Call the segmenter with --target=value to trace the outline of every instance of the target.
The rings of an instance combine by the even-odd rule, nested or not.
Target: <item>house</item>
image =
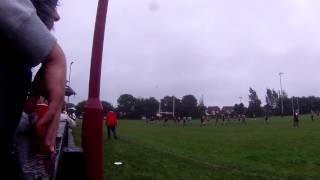
[[[224,113],[231,114],[234,112],[234,106],[222,106],[224,107],[220,110]]]
[[[220,108],[217,106],[208,106],[206,112],[211,115],[215,115],[220,112]]]

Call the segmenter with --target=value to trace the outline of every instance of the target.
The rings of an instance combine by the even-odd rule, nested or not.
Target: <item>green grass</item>
[[[158,122],[146,125],[141,121],[120,120],[118,128],[119,140],[105,140],[104,159],[104,167],[106,179],[126,179],[131,180],[154,179],[177,179],[181,180],[196,179],[320,179],[320,119],[312,123],[308,116],[301,117],[300,128],[292,128],[292,123],[291,118],[287,117],[282,119],[278,117],[272,118],[270,124],[265,124],[263,119],[251,120],[247,120],[248,125],[241,125],[236,122],[232,122],[227,125],[222,125],[214,126],[212,121],[205,127],[199,127],[199,120],[194,120],[191,126],[177,126],[171,122],[165,126]],[[124,164],[116,167],[113,163],[120,160]],[[79,130],[73,130],[76,136],[80,134]],[[80,141],[75,138],[78,144]]]

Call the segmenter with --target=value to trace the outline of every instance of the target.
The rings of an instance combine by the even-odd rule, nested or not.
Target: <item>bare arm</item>
[[[33,83],[32,94],[35,96],[44,96],[48,100],[49,104],[49,108],[47,112],[42,119],[37,120],[36,125],[36,131],[39,136],[43,139],[43,147],[44,151],[54,152],[56,133],[57,129],[61,111],[64,101],[65,88],[66,72],[66,62],[64,54],[60,46],[56,44],[50,53],[47,58],[42,64],[41,68],[37,74]]]

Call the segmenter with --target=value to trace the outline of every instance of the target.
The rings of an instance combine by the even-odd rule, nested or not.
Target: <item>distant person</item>
[[[269,114],[267,112],[265,115],[265,123],[268,124],[269,124]]]
[[[73,107],[71,108],[69,108],[67,112],[68,116],[73,120],[75,121],[76,119],[76,117],[75,112],[77,110]]]
[[[69,129],[70,127],[71,129],[76,127],[76,121],[73,120],[64,109],[61,113],[60,117],[60,121],[66,121],[68,125]]]
[[[241,121],[243,121],[241,123],[245,125],[247,124],[246,119],[246,115],[243,114],[241,117]]]
[[[298,128],[299,126],[299,114],[297,110],[295,113],[294,111],[293,118],[293,126],[294,128]]]
[[[181,120],[181,116],[179,116],[177,117],[178,125],[180,125]]]
[[[215,118],[215,125],[218,125],[219,121],[219,115],[220,114],[216,113]]]
[[[108,135],[108,139],[112,138],[111,137],[110,135],[110,131],[112,132],[114,140],[115,139],[117,139],[116,130],[117,122],[117,118],[116,114],[112,111],[109,111],[106,116],[106,123]]]
[[[239,114],[237,115],[238,119],[238,123],[241,123],[241,114]]]
[[[309,116],[311,116],[311,120],[314,121],[314,113],[315,112],[311,111],[311,115]]]
[[[226,118],[228,123],[230,123],[230,113],[227,113]]]
[[[222,123],[224,126],[226,118],[226,117],[224,113],[223,112],[221,119],[222,117]]]
[[[183,121],[183,126],[186,126],[187,118],[185,115],[182,119]]]
[[[188,116],[187,119],[188,124],[192,124],[192,117],[190,116]]]
[[[169,119],[167,115],[164,115],[164,120],[163,125],[164,127],[167,123]]]
[[[206,126],[206,116],[204,115],[202,115],[200,119],[200,124],[201,128],[202,126]]]
[[[142,116],[142,118],[141,119],[146,123],[144,124],[149,124],[148,120],[146,116]]]

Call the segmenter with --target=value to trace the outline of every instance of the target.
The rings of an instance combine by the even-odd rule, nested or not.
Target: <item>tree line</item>
[[[122,94],[117,100],[117,106],[115,107],[109,102],[102,100],[101,103],[103,107],[103,116],[110,110],[116,111],[122,118],[136,119],[144,116],[149,117],[154,116],[160,111],[164,113],[171,113],[174,111],[176,117],[189,116],[197,118],[204,114],[207,107],[203,104],[203,99],[197,100],[194,95],[185,95],[180,99],[174,96],[164,96],[160,101],[153,97],[146,98],[136,97],[130,94]],[[320,97],[311,96],[307,97],[288,97],[287,93],[283,91],[281,96],[281,93],[269,88],[266,89],[265,101],[265,105],[262,105],[262,102],[257,93],[253,88],[249,88],[249,92],[248,99],[249,97],[248,108],[242,103],[234,105],[234,111],[232,115],[243,114],[247,115],[249,117],[259,117],[267,115],[272,116],[278,116],[282,114],[282,100],[283,102],[283,115],[292,115],[293,111],[299,111],[300,114],[309,114],[311,111],[316,112],[320,111]],[[67,106],[74,106],[76,110],[76,115],[78,116],[82,114],[84,110],[85,101],[81,101],[76,105],[70,104]]]
[[[174,96],[165,96],[159,101],[153,97],[145,98],[139,97],[135,97],[130,94],[122,94],[117,100],[117,107],[115,107],[110,103],[106,101],[101,101],[103,108],[103,115],[105,115],[108,111],[112,110],[117,112],[119,116],[124,118],[135,119],[140,118],[144,116],[148,117],[155,116],[160,111],[164,113],[171,113],[171,117],[174,111],[175,116],[185,116],[200,117],[201,113],[205,110],[203,103],[203,101],[198,103],[198,100],[192,95],[185,95],[180,99]],[[84,110],[85,101],[81,101],[76,105],[74,105],[76,110],[76,115],[78,116],[82,114]],[[72,106],[72,104],[69,105]]]
[[[256,91],[249,87],[249,104],[246,108],[243,103],[237,104],[234,105],[234,109],[236,113],[241,114],[245,114],[250,117],[259,117],[267,115],[271,116],[292,115],[294,111],[298,111],[301,114],[307,114],[312,112],[316,113],[316,112],[320,111],[320,97],[311,96],[305,97],[288,97],[288,95],[285,91],[281,92],[278,92],[273,89],[267,88],[266,90],[265,101],[266,103],[263,107],[261,101],[259,98]]]

